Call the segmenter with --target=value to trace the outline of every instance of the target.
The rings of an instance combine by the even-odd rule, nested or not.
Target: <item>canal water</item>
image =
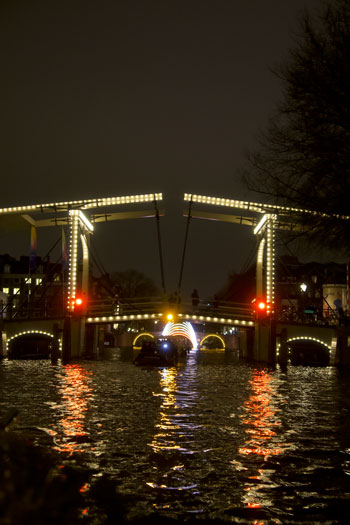
[[[240,361],[235,354],[216,351],[193,351],[174,368],[142,369],[132,364],[133,350],[110,349],[105,357],[98,360],[54,365],[47,361],[1,361],[0,366],[0,411],[9,407],[18,408],[19,416],[11,429],[18,434],[29,432],[36,444],[51,448],[65,464],[78,465],[89,473],[83,492],[87,502],[83,512],[82,523],[109,523],[103,499],[94,501],[89,496],[97,482],[108,481],[108,491],[123,501],[125,516],[131,521],[146,517],[173,518],[183,521],[196,519],[240,523],[262,524],[317,523],[350,523],[350,374],[333,367],[308,367],[290,366],[285,369],[257,366]]]

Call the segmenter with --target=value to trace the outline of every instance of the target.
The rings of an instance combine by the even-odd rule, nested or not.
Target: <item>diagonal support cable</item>
[[[160,220],[159,211],[157,206],[156,195],[154,195],[154,204],[156,216],[157,231],[158,243],[159,254],[160,262],[161,278],[163,293],[166,294],[165,278],[164,273],[164,268],[162,250],[161,236],[160,227]]]
[[[189,208],[187,221],[186,226],[185,237],[183,251],[182,260],[179,278],[178,285],[178,296],[179,294],[181,289],[183,272],[184,267],[185,255],[186,251],[187,243],[189,228],[190,221],[192,216],[191,217],[192,198],[192,194],[189,203]]]

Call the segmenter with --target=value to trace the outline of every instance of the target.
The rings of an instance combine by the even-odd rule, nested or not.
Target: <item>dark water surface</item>
[[[84,489],[87,495],[99,478],[106,477],[115,492],[123,495],[127,504],[127,515],[130,520],[152,515],[185,520],[190,518],[223,520],[234,523],[350,523],[350,375],[335,368],[289,367],[285,371],[246,364],[238,360],[235,355],[217,351],[193,352],[175,368],[145,370],[132,365],[133,351],[116,349],[102,360],[53,365],[48,361],[3,361],[0,365],[0,408],[16,407],[20,413],[13,429],[20,433],[26,427],[41,427],[34,435],[38,444],[46,443],[57,451],[65,461],[73,462],[89,469],[89,480]],[[90,505],[83,521],[103,524],[105,517]]]

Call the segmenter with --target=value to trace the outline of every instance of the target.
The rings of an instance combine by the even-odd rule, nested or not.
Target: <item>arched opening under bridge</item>
[[[138,334],[133,341],[133,343],[132,345],[134,350],[140,350],[142,346],[143,341],[148,340],[152,340],[155,338],[154,337],[151,333],[145,332]]]
[[[204,336],[200,342],[200,349],[225,350],[225,342],[223,338],[220,335],[216,334],[206,334],[208,335]]]
[[[329,365],[330,363],[331,348],[324,342],[316,338],[308,337],[295,337],[287,340],[288,352],[288,356],[292,365],[302,365],[325,366]]]
[[[55,336],[49,332],[30,330],[32,331],[21,332],[11,337],[7,343],[7,357],[10,359],[48,359],[52,357],[52,353],[55,346]]]

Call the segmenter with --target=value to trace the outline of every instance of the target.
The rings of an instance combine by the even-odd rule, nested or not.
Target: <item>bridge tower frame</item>
[[[83,265],[80,291],[88,298],[89,268],[89,237],[94,230],[93,224],[100,222],[107,222],[117,220],[158,217],[164,215],[164,210],[157,210],[157,202],[163,199],[162,193],[150,193],[144,194],[90,199],[17,206],[13,206],[5,208],[0,208],[0,224],[3,228],[14,227],[18,229],[26,229],[69,225],[69,259],[67,303],[65,326],[70,326],[64,339],[67,347],[67,357],[81,357],[85,339],[85,331],[87,300],[85,300],[80,317],[76,315],[73,330],[71,324],[72,316],[74,310],[77,289],[79,237],[81,242],[83,255]],[[147,203],[154,203],[154,209],[117,212],[106,212],[101,209],[124,205]],[[92,213],[88,218],[85,212],[99,208],[98,213]],[[46,218],[42,218],[45,213]]]
[[[191,194],[184,194],[184,200],[193,203],[197,203],[218,206],[223,206],[251,212],[259,215],[246,216],[199,211],[191,209],[191,217],[233,223],[252,227],[254,233],[258,239],[258,247],[256,277],[256,297],[264,298],[267,302],[271,313],[274,311],[275,291],[275,229],[281,226],[278,220],[278,217],[273,206],[250,202],[215,197],[203,196]],[[185,211],[184,215],[188,216]],[[264,264],[266,258],[266,264]]]
[[[277,220],[277,214],[264,214],[262,218],[254,229],[254,233],[258,238],[257,264],[256,267],[256,297],[265,299],[267,304],[268,314],[274,314],[275,292],[275,224]],[[266,250],[266,260],[265,279],[264,276],[264,254]]]
[[[184,200],[190,202],[190,210],[183,215],[196,218],[234,223],[254,227],[254,232],[258,237],[258,248],[256,278],[256,296],[262,296],[266,299],[271,314],[275,313],[275,229],[282,229],[302,231],[303,226],[295,220],[295,217],[311,216],[322,219],[327,218],[350,221],[350,216],[331,214],[317,211],[277,205],[243,201],[225,198],[207,196],[185,193]],[[253,353],[249,356],[259,361],[272,362],[276,361],[276,343],[275,322],[272,315],[269,319],[265,319],[255,323]],[[193,209],[192,203],[225,207],[242,210],[240,215],[216,213]],[[242,215],[243,211],[256,213],[260,220],[255,216]],[[264,277],[264,256],[266,250],[265,280]]]

